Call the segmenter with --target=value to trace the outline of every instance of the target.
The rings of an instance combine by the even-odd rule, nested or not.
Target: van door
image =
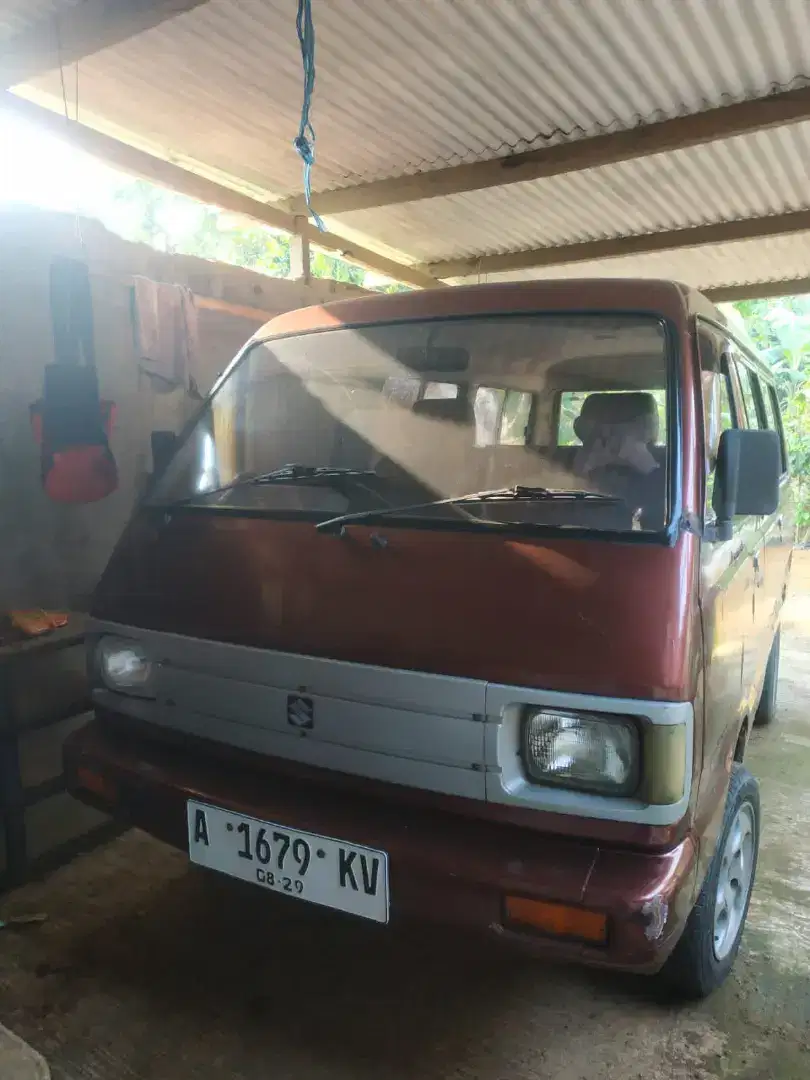
[[[744,710],[743,692],[746,652],[754,631],[754,563],[746,538],[743,519],[737,519],[729,540],[702,541],[700,599],[704,639],[704,775],[716,776],[731,737],[736,737]],[[705,475],[704,523],[709,527],[715,523],[712,501],[718,446],[722,431],[738,427],[740,422],[732,384],[727,338],[718,328],[698,321],[698,334],[704,415]]]
[[[780,513],[778,508],[772,515],[742,519],[741,525],[742,541],[752,558],[754,587],[751,599],[753,619],[753,632],[747,646],[743,670],[743,694],[750,707],[755,707],[770,649],[777,612],[777,595],[781,593],[782,580],[774,553],[783,547],[779,541]],[[732,362],[741,397],[742,425],[752,430],[766,428],[760,384],[756,373],[740,352],[735,352]]]

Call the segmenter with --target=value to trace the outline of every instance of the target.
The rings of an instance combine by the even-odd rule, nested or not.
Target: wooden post
[[[294,221],[295,232],[290,236],[290,278],[308,284],[311,276],[310,259],[310,242],[305,233],[304,227],[307,223],[307,218],[302,216],[295,216]]]

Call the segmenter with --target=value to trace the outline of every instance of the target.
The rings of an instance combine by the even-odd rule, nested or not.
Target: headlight
[[[530,779],[545,784],[609,795],[632,795],[637,788],[639,779],[639,737],[637,729],[630,720],[618,717],[530,708],[525,715],[523,726],[523,757],[526,770]]]
[[[112,637],[102,637],[98,644],[96,653],[98,666],[103,679],[109,688],[117,691],[143,694],[148,686],[153,670],[153,665],[145,649],[140,643]]]

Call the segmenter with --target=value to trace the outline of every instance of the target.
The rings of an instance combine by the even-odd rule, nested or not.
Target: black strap
[[[91,288],[88,268],[84,263],[74,259],[58,258],[50,266],[50,300],[54,345],[55,363],[75,367],[82,365],[95,370],[94,332]]]

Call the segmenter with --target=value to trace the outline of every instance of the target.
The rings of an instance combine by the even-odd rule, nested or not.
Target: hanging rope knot
[[[310,119],[310,112],[315,81],[315,34],[311,8],[311,0],[299,0],[296,25],[301,52],[304,78],[304,90],[300,125],[297,137],[293,140],[293,144],[303,163],[304,169],[304,192],[307,208],[318,230],[324,231],[324,223],[311,206],[311,172],[315,159],[315,135]]]
[[[301,158],[305,166],[311,166],[315,159],[313,142],[306,135],[300,134],[293,141],[293,145]]]

